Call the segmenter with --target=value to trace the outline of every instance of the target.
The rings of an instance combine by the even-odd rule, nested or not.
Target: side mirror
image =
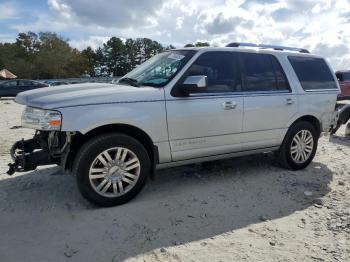
[[[198,75],[200,76],[188,76],[183,83],[181,87],[181,88],[185,94],[196,93],[203,91],[205,91],[207,88],[207,76],[203,75]]]

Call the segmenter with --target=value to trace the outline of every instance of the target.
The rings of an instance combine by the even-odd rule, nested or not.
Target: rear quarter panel
[[[332,69],[327,61],[326,62],[331,71],[335,82],[337,86],[337,89],[325,90],[321,90],[305,91],[302,87],[296,74],[288,59],[288,55],[299,56],[304,56],[306,55],[293,53],[294,54],[280,54],[280,60],[284,62],[282,62],[292,89],[295,91],[296,97],[298,101],[298,112],[291,118],[289,122],[289,127],[299,118],[307,115],[316,117],[320,122],[322,131],[328,131],[330,125],[332,121],[338,94],[340,93],[339,84],[333,70]],[[313,55],[309,57],[323,58],[318,56]]]

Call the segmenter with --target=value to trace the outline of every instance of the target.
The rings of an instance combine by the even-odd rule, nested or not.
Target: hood
[[[101,83],[86,83],[82,84],[67,85],[59,86],[55,86],[37,89],[19,93],[14,100],[18,103],[29,106],[46,109],[52,109],[64,107],[78,106],[109,103],[130,102],[145,101],[164,100],[164,92],[162,88],[144,87],[136,87],[124,85],[120,85]]]

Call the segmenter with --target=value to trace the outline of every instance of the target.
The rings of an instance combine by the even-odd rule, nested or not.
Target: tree
[[[39,33],[40,45],[37,58],[38,72],[38,78],[56,78],[77,77],[84,73],[85,70],[82,58],[79,51],[70,47],[66,40],[65,40],[54,33],[46,32],[44,33]]]
[[[37,55],[40,47],[40,43],[38,37],[38,35],[30,31],[26,33],[19,33],[19,34],[16,40],[16,60],[17,70],[19,70],[24,77],[30,77],[34,75],[37,70],[35,60],[37,59]]]
[[[185,47],[208,47],[211,45],[207,42],[196,42],[195,44],[189,43],[184,46]]]
[[[83,50],[82,50],[81,54],[84,61],[83,62],[86,68],[87,73],[91,76],[95,76],[95,69],[98,65],[98,57],[94,50],[93,50],[90,46]]]
[[[123,42],[120,38],[114,37],[112,37],[104,44],[103,49],[103,53],[105,57],[109,73],[111,73],[115,76],[117,76],[122,75],[124,71],[123,66],[125,63],[125,46]]]
[[[74,77],[78,77],[87,72],[91,76],[112,74],[116,76],[120,76],[125,74],[130,71],[143,62],[162,51],[166,50],[175,49],[173,45],[164,46],[158,42],[148,38],[126,39],[125,41],[116,37],[112,37],[101,47],[94,50],[90,47],[80,51],[71,47],[67,39],[65,39],[53,32],[41,32],[37,34],[32,32],[19,33],[15,43],[0,43],[0,67],[8,69],[16,74],[20,78],[43,79]],[[197,42],[195,46],[208,46],[208,43]],[[194,46],[192,43],[185,46]]]
[[[112,37],[104,44],[101,55],[102,60],[104,60],[100,67],[106,66],[109,73],[111,73],[116,76],[120,76],[125,74],[137,66],[150,58],[156,54],[164,50],[164,47],[159,43],[150,39],[146,38],[137,38],[136,40],[130,39],[126,39],[124,43],[120,38]]]
[[[211,45],[207,42],[196,42],[195,45],[195,47],[208,47]]]
[[[137,66],[137,61],[138,51],[136,43],[136,41],[132,39],[126,39],[125,44],[125,62],[124,67],[125,73],[130,71]]]
[[[170,44],[171,45],[166,46],[165,49],[166,50],[171,50],[176,48],[176,47]]]

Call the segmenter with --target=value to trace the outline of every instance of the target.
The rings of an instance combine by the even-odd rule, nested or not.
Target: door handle
[[[294,102],[292,98],[287,98],[286,100],[286,104],[289,105],[293,104]]]
[[[222,105],[225,110],[228,110],[236,108],[237,104],[235,101],[226,101],[228,102],[224,102]]]

